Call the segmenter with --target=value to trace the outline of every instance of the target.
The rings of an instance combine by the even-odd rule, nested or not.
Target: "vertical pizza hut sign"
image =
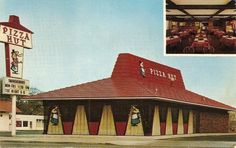
[[[23,47],[13,45],[9,44],[7,44],[5,45],[6,53],[6,72],[7,76],[17,78],[22,78],[23,74],[23,63],[24,51]]]
[[[28,90],[24,90],[29,88],[28,83],[30,82],[27,80],[22,79],[23,77],[24,52],[24,48],[29,49],[33,48],[32,47],[32,34],[34,33],[22,25],[20,23],[19,17],[17,16],[11,15],[9,18],[9,22],[0,22],[0,42],[1,42],[5,43],[5,47],[6,69],[6,77],[3,78],[2,81],[8,79],[6,80],[10,79],[7,84],[3,83],[2,84],[2,93],[11,95],[15,94],[20,95],[28,95]],[[13,82],[22,82],[20,87],[15,87],[18,86],[14,83],[10,83]],[[24,92],[22,93],[15,93],[17,92]]]

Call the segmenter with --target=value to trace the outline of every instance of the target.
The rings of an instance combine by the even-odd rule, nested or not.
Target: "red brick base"
[[[199,117],[199,132],[202,133],[224,133],[228,132],[228,127],[229,117],[228,113],[224,112],[222,113],[204,112],[200,112]]]

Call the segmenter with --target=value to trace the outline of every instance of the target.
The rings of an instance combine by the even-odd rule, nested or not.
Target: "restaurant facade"
[[[216,101],[209,98],[190,91],[186,89],[181,72],[180,70],[164,65],[127,53],[119,54],[111,76],[111,77],[95,81],[55,90],[34,95],[27,98],[33,100],[42,100],[44,107],[44,117],[45,121],[44,128],[44,134],[86,135],[115,135],[119,136],[128,135],[138,135],[143,136],[187,134],[200,133],[225,133],[230,132],[229,123],[229,111],[234,112],[235,108]]]

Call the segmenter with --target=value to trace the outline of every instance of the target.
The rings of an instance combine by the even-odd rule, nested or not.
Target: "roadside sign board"
[[[6,73],[7,77],[22,78],[23,74],[23,63],[24,51],[23,47],[13,45],[9,44],[5,44],[6,48],[5,46],[6,52],[5,50],[6,56]]]
[[[32,34],[28,32],[23,31],[18,29],[13,28],[8,26],[0,25],[0,42],[2,42],[15,45],[20,46],[26,48],[30,48],[31,50],[32,46]]]
[[[13,95],[29,95],[29,82],[28,80],[13,78],[7,77],[3,77],[2,79],[2,83],[1,87],[2,85],[1,91],[2,89],[2,94]]]

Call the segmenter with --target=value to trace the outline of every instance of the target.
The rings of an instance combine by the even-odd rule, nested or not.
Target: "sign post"
[[[0,89],[1,94],[10,95],[12,102],[11,126],[11,135],[14,136],[16,135],[16,103],[17,95],[21,96],[24,95],[29,95],[29,81],[27,80],[22,79],[23,75],[23,66],[24,48],[31,49],[32,47],[32,36],[33,32],[28,29],[20,24],[20,21],[18,16],[12,15],[9,18],[9,22],[0,22],[0,42],[1,42],[5,43],[6,73],[7,78],[6,76],[2,78],[2,82],[1,91]]]
[[[11,120],[12,123],[11,124],[12,128],[11,126],[12,129],[11,130],[11,135],[14,136],[16,135],[16,95],[11,95],[12,103],[12,113],[11,117],[12,115]]]

